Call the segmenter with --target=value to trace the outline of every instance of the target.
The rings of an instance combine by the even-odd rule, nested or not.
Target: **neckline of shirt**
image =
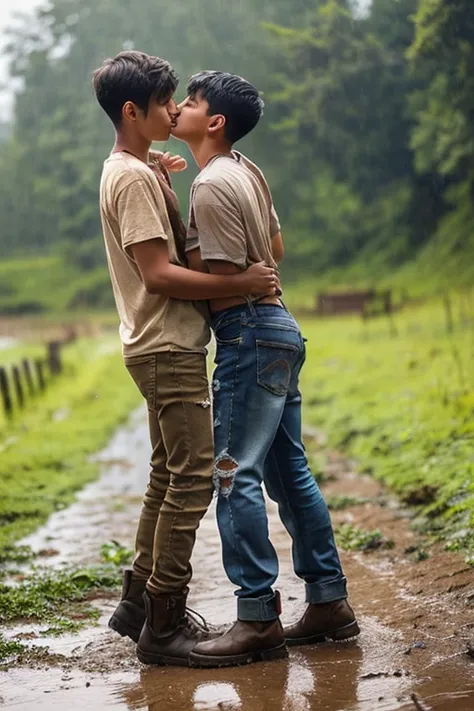
[[[230,159],[238,163],[242,162],[241,161],[241,154],[234,150],[229,153],[221,153],[217,154],[210,159],[205,166],[203,170],[205,170],[211,166],[215,162],[220,158],[225,158]]]

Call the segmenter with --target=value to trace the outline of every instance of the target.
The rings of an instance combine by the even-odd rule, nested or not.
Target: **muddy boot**
[[[125,569],[123,576],[123,584],[121,601],[108,622],[108,626],[123,637],[129,637],[137,643],[145,620],[145,607],[143,599],[143,595],[147,581],[135,578],[132,569]]]
[[[238,620],[227,633],[213,640],[201,642],[195,647],[190,656],[190,667],[219,667],[241,665],[259,661],[267,661],[284,658],[288,655],[280,619],[263,622],[254,622]]]
[[[191,616],[192,612],[186,608],[187,593],[168,595],[153,596],[146,590],[144,596],[146,619],[137,645],[137,657],[142,663],[152,665],[165,665],[188,666],[190,652],[199,641],[210,638],[214,635],[207,627],[205,621],[199,622]]]
[[[304,645],[309,645],[324,642],[328,640],[345,640],[357,636],[360,632],[353,610],[345,599],[323,604],[309,604],[302,618],[295,624],[285,628],[284,633],[286,641],[289,646]]]

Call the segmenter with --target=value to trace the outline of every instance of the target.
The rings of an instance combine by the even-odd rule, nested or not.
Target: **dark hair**
[[[151,98],[160,103],[166,103],[172,96],[179,82],[178,76],[167,60],[136,51],[123,51],[114,57],[104,61],[103,65],[93,73],[93,85],[98,102],[109,117],[116,126],[120,124],[122,116],[122,108],[127,101],[131,101],[147,114]]]
[[[189,96],[194,98],[197,94],[209,103],[209,115],[222,114],[226,117],[225,137],[229,142],[234,143],[249,133],[257,124],[263,113],[264,103],[255,87],[243,78],[233,74],[215,71],[203,71],[193,76],[189,80],[187,90]]]

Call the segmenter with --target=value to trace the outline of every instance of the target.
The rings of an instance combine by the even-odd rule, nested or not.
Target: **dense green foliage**
[[[231,4],[208,0],[200,3],[141,0],[132,7],[124,0],[51,0],[12,32],[9,48],[13,76],[21,80],[12,126],[0,149],[0,216],[3,228],[0,238],[1,254],[16,257],[54,255],[59,261],[38,302],[29,295],[37,290],[35,278],[20,275],[14,290],[8,279],[0,282],[0,303],[7,313],[111,304],[98,219],[97,192],[101,164],[112,143],[112,127],[95,102],[90,83],[90,72],[107,56],[129,46],[168,57],[184,79],[198,68],[215,67],[240,73],[256,83],[266,96],[266,115],[259,129],[243,143],[241,148],[260,163],[269,178],[284,227],[287,244],[286,276],[325,274],[330,283],[375,283],[382,279],[420,291],[436,291],[452,284],[463,286],[471,282],[474,223],[473,199],[474,121],[472,85],[474,73],[474,9],[468,0],[373,0],[371,5],[343,0],[298,0],[294,2],[247,0]],[[184,209],[193,169],[176,181]],[[167,147],[182,151],[185,147],[172,140]],[[184,81],[177,96],[184,96]]]
[[[303,333],[308,339],[308,359],[302,378],[306,420],[323,428],[330,435],[330,443],[350,453],[364,470],[388,484],[407,504],[420,507],[420,524],[425,530],[437,532],[454,549],[474,550],[474,380],[472,331],[463,322],[466,312],[460,315],[456,304],[456,327],[452,334],[446,333],[442,306],[434,304],[429,307],[401,314],[396,318],[399,334],[398,338],[390,338],[388,324],[379,321],[366,323],[349,319],[303,323]]]

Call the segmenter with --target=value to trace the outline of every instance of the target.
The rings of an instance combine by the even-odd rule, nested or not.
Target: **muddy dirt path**
[[[467,651],[474,648],[474,569],[468,568],[461,557],[438,550],[431,551],[429,559],[418,562],[404,551],[420,543],[409,529],[409,512],[403,511],[373,479],[356,475],[344,457],[332,452],[327,469],[331,480],[324,486],[325,494],[365,498],[367,502],[332,514],[335,524],[348,523],[367,529],[378,528],[395,543],[394,548],[367,553],[341,553],[352,600],[363,630],[359,640],[292,651],[288,660],[233,669],[203,670],[140,667],[135,658],[134,645],[119,638],[105,626],[118,598],[97,600],[102,614],[98,625],[59,639],[35,639],[33,643],[48,646],[50,655],[29,669],[18,667],[0,673],[0,708],[42,711],[53,709],[103,709],[165,711],[384,711],[417,709],[410,697],[415,691],[429,709],[474,711],[474,661]],[[54,515],[45,527],[24,541],[37,550],[48,548],[58,551],[45,564],[97,562],[100,544],[113,538],[131,547],[142,493],[147,481],[148,437],[144,417],[137,413],[100,456],[104,470],[100,480],[84,489],[73,506]],[[218,535],[212,506],[200,528],[193,561],[195,576],[189,603],[214,624],[224,624],[234,620],[235,604],[231,587],[222,570]],[[279,521],[275,507],[269,503],[272,538],[281,558],[281,572],[277,587],[282,591],[284,621],[295,618],[304,608],[302,584],[292,573],[289,539]],[[312,449],[318,446],[317,433],[309,432],[306,437]],[[26,626],[9,630],[9,636],[30,630]]]

